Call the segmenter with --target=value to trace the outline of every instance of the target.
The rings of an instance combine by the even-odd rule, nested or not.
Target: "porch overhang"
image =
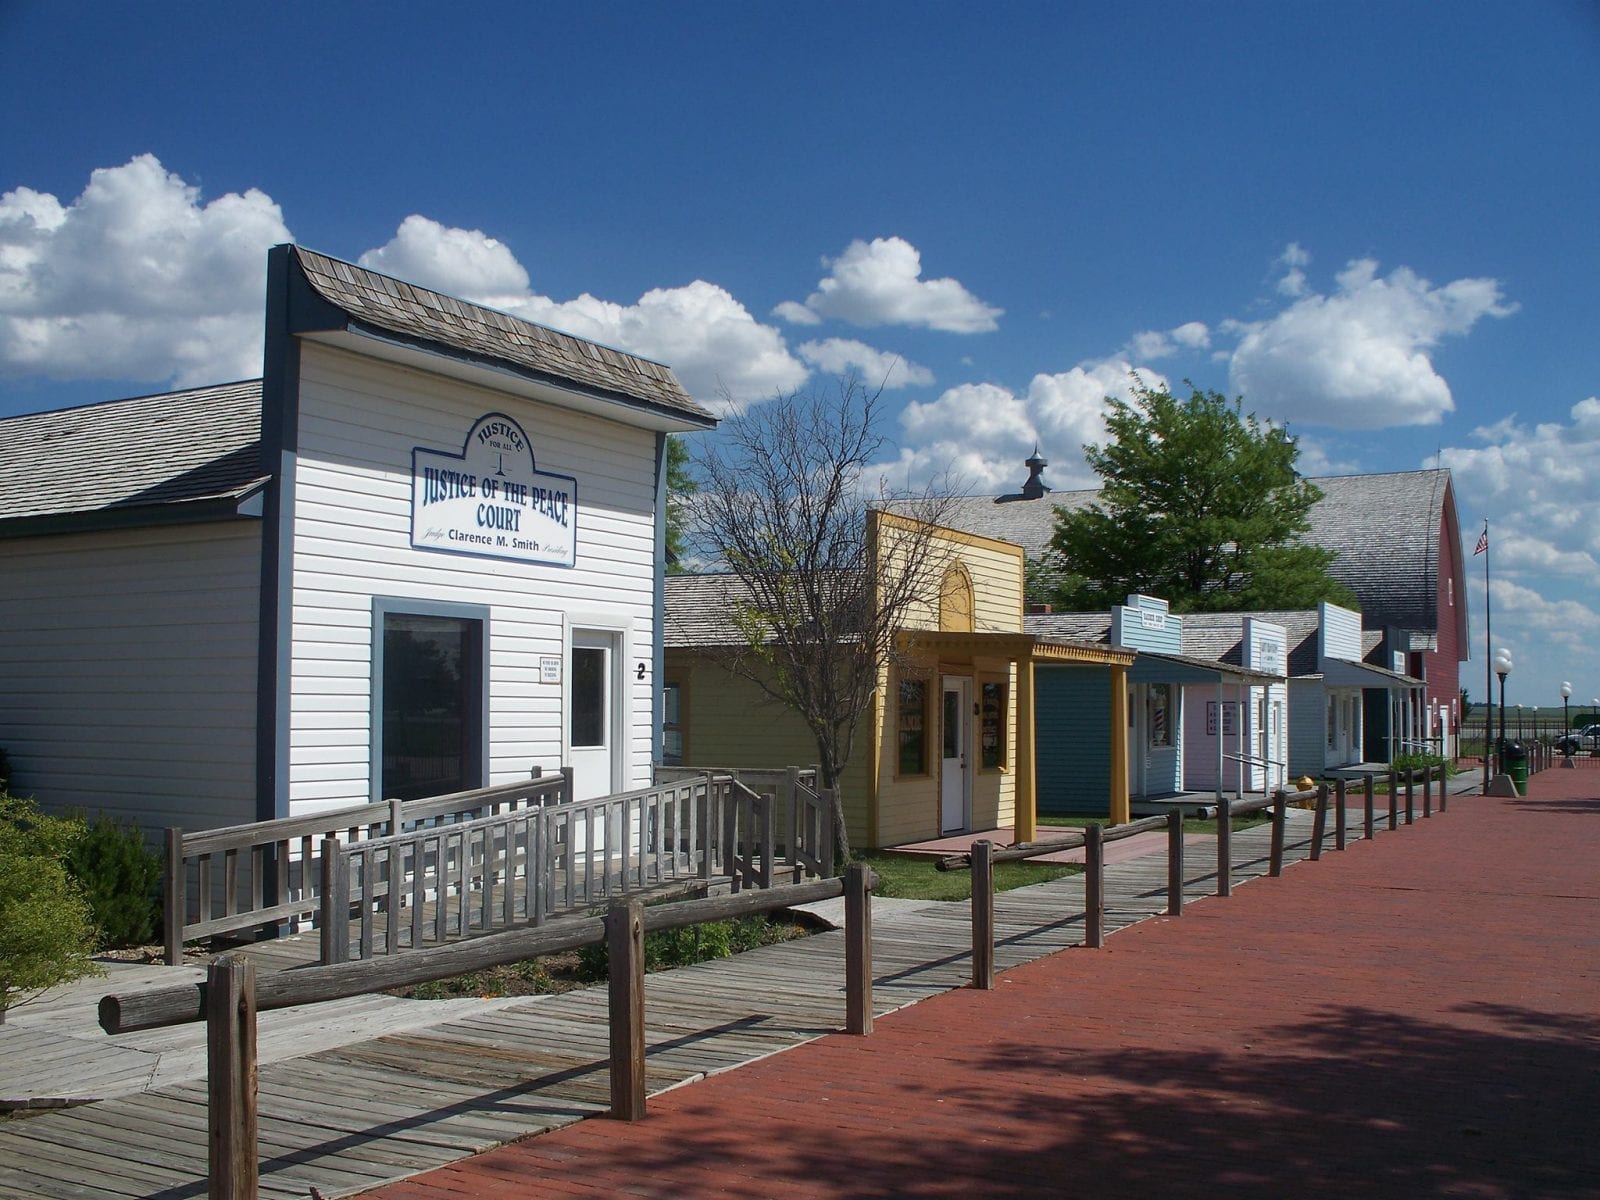
[[[1195,684],[1228,683],[1246,686],[1260,686],[1285,682],[1286,676],[1258,671],[1215,660],[1162,652],[1140,651],[1129,672],[1129,681],[1137,683],[1162,683]]]
[[[915,651],[947,658],[978,657],[993,657],[1040,664],[1075,664],[1128,667],[1135,661],[1135,652],[1101,644],[1046,638],[1024,633],[998,632],[953,632],[929,630],[904,630],[897,636],[897,645],[901,650]]]
[[[1347,660],[1324,658],[1319,665],[1325,686],[1344,687],[1379,688],[1390,691],[1401,691],[1417,689],[1426,686],[1423,680],[1369,664],[1352,662]]]

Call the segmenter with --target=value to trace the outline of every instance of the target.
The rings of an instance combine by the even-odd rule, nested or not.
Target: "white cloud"
[[[255,188],[202,203],[199,192],[146,153],[121,166],[94,170],[83,193],[66,207],[51,195],[20,187],[0,197],[0,373],[42,375],[60,379],[136,379],[189,385],[260,374],[266,249],[292,239],[276,203]]]
[[[901,417],[906,443],[895,462],[882,469],[895,482],[915,486],[948,470],[975,494],[1004,494],[1016,491],[1027,477],[1023,462],[1037,445],[1051,465],[1045,473],[1046,483],[1059,490],[1097,485],[1083,457],[1082,447],[1105,440],[1106,397],[1131,398],[1135,368],[1126,360],[1115,359],[1083,364],[1061,373],[1036,375],[1021,396],[993,383],[966,384],[950,388],[933,401],[908,403]],[[1150,387],[1165,388],[1166,378],[1143,368],[1137,372]]]
[[[1210,330],[1203,322],[1189,321],[1169,331],[1146,331],[1135,334],[1127,348],[1128,357],[1146,361],[1168,356],[1182,349],[1202,350],[1210,347]]]
[[[1304,296],[1307,290],[1307,278],[1303,268],[1310,263],[1312,256],[1297,243],[1290,243],[1280,256],[1275,265],[1284,268],[1284,273],[1276,286],[1279,294],[1294,298]]]
[[[1487,515],[1491,523],[1492,555],[1496,572],[1518,577],[1553,574],[1600,586],[1600,525],[1592,517],[1600,507],[1600,476],[1590,465],[1600,459],[1600,398],[1591,397],[1571,406],[1569,422],[1544,422],[1527,428],[1512,417],[1473,431],[1479,446],[1443,448],[1438,461],[1451,469],[1464,525]]]
[[[737,407],[799,386],[810,373],[790,352],[780,331],[757,322],[738,300],[718,285],[699,280],[680,287],[651,289],[630,305],[603,300],[586,293],[564,302],[531,291],[528,273],[505,245],[481,231],[451,228],[415,214],[404,221],[391,242],[360,257],[361,264],[594,341],[667,363],[690,393],[703,402],[717,404],[724,395]]]
[[[1437,287],[1404,266],[1379,279],[1373,260],[1356,260],[1340,273],[1333,294],[1301,294],[1291,306],[1267,320],[1252,323],[1230,322],[1224,327],[1242,336],[1229,364],[1232,386],[1253,409],[1275,417],[1337,428],[1368,429],[1438,422],[1455,407],[1448,385],[1434,368],[1428,352],[1447,336],[1461,336],[1483,317],[1505,317],[1517,309],[1504,299],[1497,280],[1468,277]],[[1306,255],[1293,245],[1281,261],[1295,263]]]
[[[853,241],[837,259],[823,261],[830,270],[803,304],[788,300],[775,308],[772,314],[796,324],[814,325],[825,319],[839,319],[859,326],[906,325],[959,333],[994,331],[1004,310],[984,304],[953,278],[921,279],[920,251],[900,237]]]
[[[868,386],[890,390],[911,386],[926,386],[934,383],[934,376],[927,368],[892,353],[878,350],[857,340],[837,338],[802,343],[796,349],[802,359],[822,371],[834,374],[858,372]]]
[[[358,264],[384,274],[406,279],[449,295],[464,297],[517,297],[528,293],[529,275],[507,246],[481,231],[447,227],[419,214],[406,217],[389,243],[361,255]]]

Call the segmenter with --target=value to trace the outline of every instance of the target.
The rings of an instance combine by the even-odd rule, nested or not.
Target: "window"
[[[380,601],[375,610],[378,640],[374,660],[380,715],[375,724],[378,765],[378,799],[418,799],[481,787],[485,783],[484,663],[484,619],[450,614],[392,611]]]
[[[982,769],[991,770],[1003,769],[1006,765],[1005,759],[1007,714],[1006,710],[1007,684],[999,680],[990,681],[986,680],[980,684],[980,765]]]
[[[1149,741],[1150,748],[1169,747],[1173,744],[1172,720],[1173,716],[1173,684],[1156,684],[1149,686],[1147,694]]]
[[[925,679],[903,678],[899,681],[897,722],[898,740],[898,775],[924,775],[928,774],[927,717],[928,685]]]
[[[1332,752],[1338,747],[1338,702],[1335,698],[1330,696],[1327,701],[1327,749]]]
[[[573,645],[571,652],[572,671],[569,745],[574,748],[605,747],[608,661],[609,651],[602,647],[588,647]]]
[[[683,763],[683,734],[681,720],[682,696],[682,685],[674,681],[663,684],[663,717],[661,761],[664,766],[677,766]]]

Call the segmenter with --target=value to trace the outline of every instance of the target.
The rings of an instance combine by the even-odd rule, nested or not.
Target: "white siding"
[[[1319,655],[1323,658],[1336,659],[1358,663],[1362,661],[1361,618],[1359,613],[1323,601],[1319,606]]]
[[[11,755],[14,791],[34,795],[52,811],[75,808],[136,819],[146,831],[173,825],[195,830],[255,819],[255,741],[260,525],[252,521],[0,540],[0,743]]]
[[[539,656],[564,655],[567,625],[624,630],[625,765],[628,787],[647,784],[651,760],[654,575],[655,434],[605,420],[308,343],[303,347],[294,531],[288,799],[293,812],[371,799],[372,599],[382,597],[479,606],[489,609],[489,782],[524,778],[533,764],[555,770],[562,762],[564,685],[539,682]],[[421,447],[459,454],[472,423],[491,411],[512,416],[528,434],[538,469],[576,477],[577,562],[573,569],[411,548],[410,542],[412,450]]]

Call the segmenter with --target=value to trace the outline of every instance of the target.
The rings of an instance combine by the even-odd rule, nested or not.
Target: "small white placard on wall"
[[[550,656],[540,656],[539,662],[541,683],[560,683],[562,675],[561,670],[561,656]]]

